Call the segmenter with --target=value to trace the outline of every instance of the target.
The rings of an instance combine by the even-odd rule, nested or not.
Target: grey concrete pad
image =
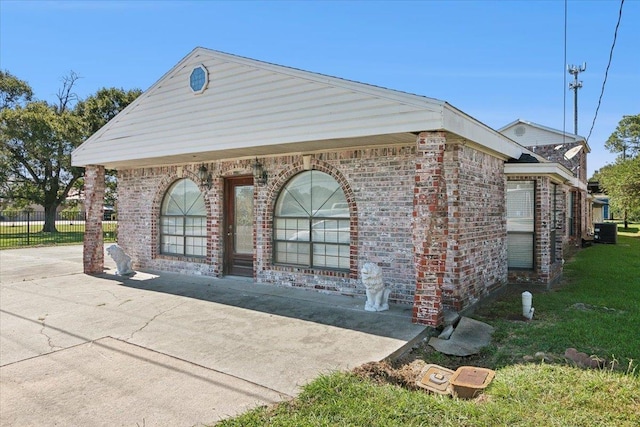
[[[3,425],[22,426],[69,425],[104,426],[191,426],[222,419],[258,405],[275,403],[285,397],[277,392],[228,375],[112,338],[101,339],[5,366],[1,368],[2,390],[0,397]]]
[[[444,320],[443,324],[445,327],[450,326],[456,326],[461,317],[459,313],[456,311],[449,309],[444,308],[443,312],[444,316]]]
[[[218,279],[186,275],[140,272],[131,277],[114,276],[115,266],[108,257],[106,274],[91,276],[82,274],[82,247],[63,247],[0,251],[0,364],[2,407],[0,424],[5,426],[5,420],[21,420],[36,408],[47,407],[52,419],[67,420],[59,425],[71,424],[76,411],[83,413],[83,425],[99,425],[104,405],[111,399],[116,405],[132,405],[140,409],[127,425],[143,424],[139,416],[158,412],[159,421],[157,425],[192,425],[192,420],[169,408],[161,413],[147,400],[141,398],[140,390],[155,386],[144,373],[149,369],[158,369],[157,358],[161,358],[163,366],[179,364],[182,374],[175,377],[176,385],[170,388],[158,381],[158,388],[148,392],[179,399],[184,390],[196,389],[201,376],[216,379],[206,383],[212,387],[219,381],[220,387],[212,394],[223,403],[215,403],[217,410],[203,409],[197,422],[210,423],[227,414],[234,414],[250,406],[296,395],[302,386],[321,373],[353,368],[365,362],[383,359],[418,339],[426,328],[410,323],[411,307],[393,305],[388,312],[374,313],[364,311],[364,299],[330,295],[296,289],[259,285],[250,280],[236,278]],[[114,377],[103,381],[116,387],[112,390],[98,385],[102,380],[92,380],[90,390],[82,387],[81,378],[101,378],[110,370]],[[227,393],[226,386],[245,392],[255,400],[239,398]],[[111,361],[102,361],[95,351],[105,352],[105,346],[110,346]],[[40,388],[48,390],[46,394],[35,393],[28,399],[24,392]],[[55,404],[47,403],[52,395],[64,396]],[[81,408],[71,403],[75,400],[87,406]],[[118,384],[123,384],[122,395],[116,390]]]
[[[431,337],[428,344],[438,351],[447,355],[462,356],[467,356],[478,353],[481,349],[489,345],[494,328],[488,324],[472,319],[463,316],[448,340],[435,337]]]
[[[83,272],[82,259],[82,247],[77,245],[70,246],[54,246],[24,249],[6,250],[0,250],[0,283],[11,283],[19,281],[25,281],[78,273]],[[115,264],[110,260],[105,263],[115,270]]]

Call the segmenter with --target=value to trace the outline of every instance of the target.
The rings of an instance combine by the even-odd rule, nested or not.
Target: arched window
[[[206,256],[206,226],[207,214],[203,196],[197,185],[189,179],[182,179],[175,182],[166,193],[161,206],[160,229],[160,252],[164,254],[202,257]]]
[[[313,170],[303,172],[292,178],[282,190],[276,203],[274,215],[274,259],[276,263],[316,268],[348,270],[350,266],[350,230],[349,207],[343,190],[333,177],[323,172]]]

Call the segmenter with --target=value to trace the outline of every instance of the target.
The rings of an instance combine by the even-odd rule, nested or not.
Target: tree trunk
[[[628,228],[628,219],[627,210],[625,207],[624,212],[624,229],[627,230]]]
[[[57,205],[54,204],[45,206],[45,219],[43,228],[42,232],[47,232],[58,233],[55,222],[57,210]]]

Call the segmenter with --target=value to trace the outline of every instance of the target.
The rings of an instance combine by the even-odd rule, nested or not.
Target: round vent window
[[[207,70],[203,65],[199,65],[193,69],[190,75],[190,84],[191,90],[195,93],[202,93],[206,89],[208,82],[208,74]]]
[[[523,126],[517,126],[514,131],[515,135],[520,137],[524,135],[526,131],[526,128]]]

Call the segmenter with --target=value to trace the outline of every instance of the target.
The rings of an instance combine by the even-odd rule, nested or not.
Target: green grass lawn
[[[15,248],[29,246],[70,244],[78,244],[83,242],[85,227],[84,222],[68,223],[58,225],[58,233],[41,232],[42,225],[30,225],[28,229],[26,225],[7,225],[0,222],[0,249]],[[113,222],[104,222],[102,226],[104,239],[105,242],[116,242],[117,223]]]
[[[496,370],[495,379],[480,397],[472,400],[462,400],[375,382],[348,372],[338,372],[320,377],[306,386],[296,399],[269,407],[259,408],[235,418],[219,422],[221,426],[536,426],[639,426],[640,422],[640,267],[640,227],[635,223],[627,232],[620,230],[617,245],[596,244],[581,251],[566,263],[563,282],[549,291],[533,291],[534,319],[528,322],[514,319],[521,310],[520,292],[508,292],[501,298],[478,311],[473,317],[491,324],[496,328],[492,344],[479,355],[466,358],[447,357],[425,349],[414,351],[414,357],[452,368],[464,365],[485,366]],[[589,370],[574,366],[562,357],[569,346],[607,361],[606,368]],[[537,352],[545,352],[545,360],[525,361]]]
[[[640,422],[640,382],[637,377],[603,371],[587,371],[565,366],[537,364],[533,365],[514,365],[499,370],[495,378],[483,395],[473,400],[464,400],[417,391],[412,391],[391,385],[378,385],[349,373],[337,373],[320,377],[305,387],[303,392],[294,400],[269,407],[262,407],[232,419],[220,422],[219,426],[282,426],[293,427],[316,426],[409,426],[595,426],[636,427]]]
[[[486,351],[494,353],[491,363],[495,366],[503,366],[518,362],[523,357],[541,351],[547,353],[552,357],[562,358],[566,349],[570,347],[611,362],[616,361],[624,367],[633,360],[637,363],[640,359],[640,237],[632,237],[620,234],[616,245],[597,244],[583,250],[572,260],[565,265],[563,283],[548,292],[534,292],[533,305],[536,309],[533,322],[515,322],[508,320],[520,307],[521,296],[517,293],[494,303],[477,313],[475,317],[496,326],[494,343]]]

